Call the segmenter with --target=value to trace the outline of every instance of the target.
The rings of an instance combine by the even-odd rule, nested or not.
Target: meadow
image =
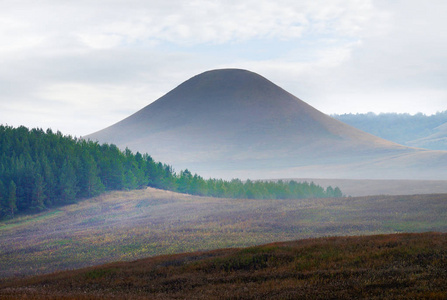
[[[0,223],[0,282],[9,278],[48,273],[60,270],[69,270],[116,261],[129,261],[150,256],[225,248],[244,247],[276,242],[319,237],[355,235],[367,235],[404,232],[425,232],[430,231],[447,232],[447,194],[399,196],[379,196],[313,199],[279,200],[228,199],[193,196],[149,188],[141,190],[110,192],[97,197],[37,214],[17,217]]]
[[[241,249],[223,249],[206,252],[200,252],[160,256],[129,262],[120,262],[99,266],[23,279],[16,279],[0,284],[0,298],[5,299],[446,299],[447,266],[447,234],[432,233],[400,234],[367,236],[319,238],[277,243]]]

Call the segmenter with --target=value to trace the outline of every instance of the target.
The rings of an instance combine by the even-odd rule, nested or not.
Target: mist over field
[[[35,1],[0,1],[0,247],[0,299],[190,299],[331,299],[447,299],[447,262],[447,68],[446,1],[433,0],[422,7],[419,0],[293,1],[282,0],[198,1]]]
[[[236,69],[220,69],[201,73],[184,82],[161,98],[128,117],[107,128],[83,137],[88,140],[112,143],[123,149],[127,147],[136,151],[151,153],[155,159],[169,163],[176,169],[189,168],[206,177],[256,179],[293,178],[379,179],[447,180],[447,151],[430,150],[404,146],[372,135],[341,122],[324,114],[260,75],[246,70]]]
[[[273,200],[212,198],[195,196],[148,188],[129,192],[117,191],[38,214],[20,217],[0,223],[0,278],[38,274],[124,260],[128,261],[149,256],[233,247],[243,247],[279,241],[294,240],[312,237],[379,234],[401,232],[447,231],[447,215],[445,194],[404,196],[379,196],[315,199],[279,199]]]

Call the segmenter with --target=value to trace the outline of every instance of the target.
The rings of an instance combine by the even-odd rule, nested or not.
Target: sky
[[[379,112],[418,113],[433,114],[447,109],[447,0],[418,1],[414,0],[314,0],[310,1],[284,0],[224,0],[159,1],[151,0],[83,0],[71,1],[49,0],[0,0],[0,124],[57,130],[78,137],[97,131],[113,124],[151,103],[191,77],[208,70],[224,68],[242,68],[258,73],[314,107],[327,114]]]

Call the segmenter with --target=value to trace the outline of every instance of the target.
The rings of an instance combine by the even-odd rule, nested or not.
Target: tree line
[[[447,110],[431,115],[427,115],[420,113],[413,115],[406,113],[384,113],[376,114],[371,112],[364,114],[351,114],[331,115],[335,118],[352,126],[382,138],[398,143],[409,146],[415,146],[412,141],[426,137],[438,132],[438,127],[447,123]],[[447,150],[447,144],[443,139],[439,139],[428,144],[424,144],[424,147],[430,146],[430,149],[437,150]]]
[[[18,212],[39,211],[53,206],[74,203],[76,199],[93,197],[110,190],[129,190],[147,187],[147,186],[196,195],[220,197],[263,199],[275,199],[321,197],[341,197],[342,193],[338,187],[334,188],[330,187],[324,188],[313,183],[289,181],[243,181],[236,179],[229,181],[218,179],[205,179],[184,169],[177,174],[170,165],[154,161],[149,154],[133,153],[128,148],[123,151],[113,144],[101,144],[64,135],[59,131],[55,133],[50,129],[45,131],[37,128],[30,130],[23,126],[16,128],[0,125],[0,217],[11,216]]]

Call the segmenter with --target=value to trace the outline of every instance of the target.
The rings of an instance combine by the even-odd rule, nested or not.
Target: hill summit
[[[171,164],[177,170],[187,168],[204,176],[231,178],[235,177],[246,178],[312,177],[335,178],[360,178],[439,179],[439,175],[447,172],[435,169],[447,165],[447,152],[426,150],[402,146],[366,133],[327,116],[258,74],[241,69],[222,69],[205,72],[186,81],[159,99],[127,118],[107,128],[85,137],[100,142],[113,143],[122,148],[128,147],[134,151],[147,152],[157,160]]]

